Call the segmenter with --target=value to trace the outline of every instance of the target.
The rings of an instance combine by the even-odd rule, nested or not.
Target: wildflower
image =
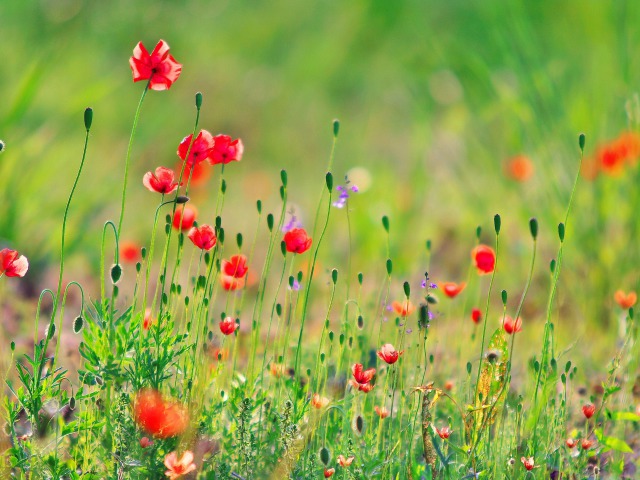
[[[192,452],[187,450],[179,460],[175,451],[170,453],[165,457],[164,464],[168,470],[164,473],[172,480],[177,479],[186,474],[196,470],[196,466],[193,462],[194,456]]]
[[[23,255],[19,255],[17,251],[6,248],[1,250],[0,251],[0,276],[5,275],[8,277],[23,277],[27,272],[29,266],[27,258]]]
[[[147,308],[144,315],[143,322],[143,330],[145,331],[149,330],[150,327],[153,322],[152,313],[151,308]]]
[[[238,290],[244,288],[246,282],[246,278],[237,278],[233,276],[227,275],[221,272],[220,278],[223,289],[229,291],[233,291]]]
[[[440,286],[445,295],[451,298],[455,298],[458,294],[462,292],[466,286],[466,282],[462,282],[458,284],[454,282],[444,282]]]
[[[216,245],[217,239],[215,234],[215,230],[209,225],[203,224],[203,225],[196,227],[191,228],[188,233],[188,237],[196,247],[206,251],[210,250]]]
[[[227,164],[233,161],[240,161],[242,157],[244,148],[241,140],[239,139],[232,140],[230,136],[221,134],[214,137],[214,145],[212,150],[209,155],[209,161],[212,165],[219,164]]]
[[[616,139],[600,147],[597,151],[596,155],[598,167],[605,173],[611,175],[616,175],[622,172],[626,162],[633,164],[637,159],[640,153],[640,137],[633,133],[625,132]]]
[[[156,167],[155,173],[149,172],[146,173],[143,178],[143,184],[149,191],[164,194],[169,194],[174,192],[178,187],[178,183],[174,182],[175,177],[173,170],[165,167]]]
[[[582,411],[584,415],[587,419],[590,419],[595,413],[596,409],[595,405],[589,403],[582,406]]]
[[[332,206],[339,208],[343,208],[345,205],[349,197],[349,192],[357,193],[359,190],[357,186],[353,185],[349,186],[349,181],[347,178],[347,185],[344,186],[340,185],[336,186],[336,191],[339,192],[339,196],[338,200],[332,203]]]
[[[519,316],[515,321],[509,316],[507,314],[503,320],[503,327],[506,333],[513,334],[522,331],[522,321]]]
[[[128,263],[136,263],[142,259],[139,245],[134,242],[130,241],[121,241],[118,249],[119,253],[119,257],[123,262]]]
[[[174,170],[176,177],[180,177],[181,172],[183,179],[188,179],[190,186],[196,186],[201,185],[207,181],[211,174],[211,170],[206,163],[199,162],[193,163],[181,161],[178,161]]]
[[[153,445],[154,442],[149,439],[148,437],[144,436],[139,441],[141,448],[147,448]]]
[[[325,478],[329,478],[334,475],[335,471],[335,468],[331,468],[327,469],[324,469],[324,476]]]
[[[526,470],[530,471],[535,467],[534,458],[532,457],[527,458],[523,457],[521,457],[521,461],[523,464]]]
[[[149,88],[158,91],[169,89],[173,83],[177,80],[181,72],[182,67],[169,52],[169,46],[164,40],[160,40],[150,55],[142,42],[139,42],[134,49],[129,63],[133,73],[133,81],[149,80]]]
[[[449,391],[453,390],[454,386],[454,382],[451,380],[447,380],[444,385],[444,389],[448,391]]]
[[[482,319],[482,313],[480,309],[478,308],[473,308],[471,314],[472,321],[476,324],[480,323],[480,322]]]
[[[186,161],[188,167],[194,166],[208,158],[213,150],[215,141],[211,133],[206,130],[201,130],[191,146],[193,135],[191,134],[183,138],[178,147],[177,154],[184,161]],[[189,157],[187,159],[187,153],[189,153]]]
[[[352,373],[354,378],[350,382],[353,387],[357,389],[366,393],[370,391],[374,387],[370,382],[373,378],[377,370],[374,368],[363,370],[363,365],[355,363],[352,367]]]
[[[248,268],[246,264],[247,260],[246,256],[241,254],[230,256],[229,261],[225,260],[222,261],[221,268],[222,272],[226,275],[237,278],[242,278],[247,274]]]
[[[533,174],[534,170],[533,164],[529,158],[523,155],[519,155],[509,159],[505,166],[505,172],[508,177],[519,182],[524,182],[530,179]]]
[[[285,233],[283,240],[285,241],[286,249],[288,252],[301,254],[308,250],[312,244],[312,240],[307,234],[305,230],[301,228],[295,228]]]
[[[349,467],[352,463],[355,457],[353,456],[346,458],[342,455],[339,455],[337,458],[339,464],[343,467]]]
[[[166,438],[173,437],[182,433],[186,428],[188,424],[188,414],[186,408],[182,405],[176,402],[166,401],[158,391],[150,389],[142,389],[136,396],[134,404],[134,417],[137,424],[147,432],[158,438]]]
[[[627,293],[621,290],[617,290],[614,295],[615,300],[622,309],[626,310],[632,307],[637,301],[637,295],[635,292],[631,291]]]
[[[412,314],[415,310],[415,306],[407,299],[401,303],[397,301],[393,301],[391,305],[392,308],[399,316],[406,317]]]
[[[279,377],[283,376],[286,370],[286,368],[284,364],[278,363],[271,363],[269,369],[270,367],[270,372],[273,376],[278,377]]]
[[[404,350],[399,352],[394,348],[392,344],[384,344],[377,352],[378,357],[390,365],[396,363],[398,359],[404,352]]]
[[[194,206],[187,205],[183,205],[185,206],[177,208],[174,214],[172,223],[174,228],[182,231],[186,231],[192,228],[197,216],[197,211]]]
[[[471,255],[474,261],[479,274],[483,275],[492,273],[495,267],[496,257],[494,250],[490,247],[482,244],[480,244],[473,249]]]
[[[587,439],[583,439],[581,442],[581,447],[583,450],[587,450],[591,448],[594,444],[595,442],[591,440]]]
[[[577,440],[576,440],[573,438],[570,437],[566,439],[565,443],[568,448],[572,449],[576,447],[577,445]]]
[[[311,405],[318,409],[321,409],[325,407],[329,404],[330,400],[328,398],[321,396],[317,393],[314,393],[311,398]]]
[[[221,332],[225,335],[230,335],[235,332],[235,331],[239,326],[237,322],[231,317],[227,316],[224,320],[221,321],[219,325]]]
[[[440,437],[442,439],[448,439],[452,432],[450,428],[451,427],[446,426],[439,429],[436,428],[436,432]]]
[[[386,407],[382,406],[383,407],[375,406],[374,405],[374,410],[376,414],[381,418],[379,419],[384,419],[390,415],[390,413]]]

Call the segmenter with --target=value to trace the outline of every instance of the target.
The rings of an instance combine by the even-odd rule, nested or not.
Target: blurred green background
[[[508,289],[515,305],[524,285],[530,256],[529,217],[540,220],[540,252],[533,291],[525,309],[525,318],[542,325],[548,290],[548,264],[558,248],[556,229],[563,216],[579,163],[578,132],[587,134],[586,156],[627,129],[637,130],[637,117],[630,115],[640,76],[640,3],[631,1],[365,1],[129,1],[42,0],[1,2],[0,138],[7,143],[0,160],[0,243],[27,254],[32,266],[27,283],[10,285],[29,295],[53,284],[57,266],[62,213],[82,153],[84,107],[93,106],[95,113],[87,164],[71,211],[69,237],[69,276],[89,282],[89,292],[95,297],[100,239],[103,222],[118,216],[125,153],[134,112],[144,85],[132,83],[128,60],[138,40],[151,49],[161,37],[183,67],[182,75],[168,92],[150,92],[144,104],[134,148],[123,239],[147,244],[157,198],[141,186],[142,174],[160,165],[174,167],[178,142],[193,129],[195,91],[205,94],[200,127],[244,139],[245,155],[241,163],[230,165],[225,172],[229,187],[223,222],[229,230],[253,238],[256,199],[263,199],[266,211],[278,211],[279,169],[289,170],[290,198],[305,226],[311,226],[331,147],[333,118],[342,121],[333,172],[337,180],[356,167],[361,167],[351,179],[365,188],[350,201],[354,252],[353,267],[383,278],[386,244],[379,218],[386,213],[391,219],[391,254],[397,275],[417,281],[426,268],[424,241],[433,239],[432,279],[465,281],[477,225],[484,226],[482,241],[492,244],[492,216],[500,212],[503,220],[503,254],[496,287]],[[568,230],[558,306],[568,336],[617,330],[617,311],[612,299],[615,289],[638,290],[640,251],[639,179],[638,165],[615,177],[580,178]],[[348,249],[345,212],[336,210],[321,259],[325,267],[344,264]],[[203,222],[212,223],[219,169],[208,183],[192,192]],[[529,157],[535,169],[531,179],[520,183],[505,175],[505,161],[519,153]]]

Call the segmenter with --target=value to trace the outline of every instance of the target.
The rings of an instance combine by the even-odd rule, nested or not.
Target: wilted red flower
[[[393,301],[391,305],[393,309],[399,316],[406,317],[412,314],[415,310],[415,306],[407,299],[402,302],[402,303],[397,301]]]
[[[164,400],[162,396],[158,391],[151,389],[142,389],[136,396],[134,404],[134,418],[139,427],[155,437],[160,438],[168,438],[181,434],[187,428],[188,422],[188,414],[186,408],[180,403]]]
[[[566,439],[566,446],[571,449],[576,447],[577,445],[577,440],[576,440],[573,438],[570,437]]]
[[[128,263],[136,263],[142,259],[141,254],[140,247],[137,243],[130,241],[121,241],[118,248],[119,253],[119,257],[123,262]]]
[[[239,326],[235,319],[229,316],[228,316],[223,320],[221,321],[219,325],[221,332],[225,335],[230,335],[235,332],[235,331]]]
[[[589,403],[582,406],[582,411],[584,415],[587,419],[589,419],[595,414],[596,410],[596,406],[590,403]]]
[[[143,184],[149,191],[165,194],[173,193],[178,187],[178,183],[174,181],[175,178],[173,170],[165,167],[156,167],[155,173],[149,172],[146,173],[143,178]]]
[[[394,364],[398,360],[399,356],[403,354],[405,350],[401,351],[396,351],[392,344],[384,344],[377,352],[378,357],[384,361],[388,364]]]
[[[168,454],[165,458],[164,463],[167,469],[165,475],[171,480],[175,480],[197,469],[193,462],[194,456],[192,452],[187,450],[179,460],[175,451]]]
[[[219,164],[227,164],[233,161],[240,161],[243,154],[243,142],[239,139],[232,140],[230,136],[221,134],[214,137],[214,146],[209,156],[209,160],[212,165]]]
[[[199,163],[208,158],[213,150],[215,141],[211,133],[206,130],[201,130],[193,143],[190,152],[189,149],[193,136],[192,134],[189,135],[183,138],[179,145],[177,152],[178,156],[184,161],[185,159],[188,167]],[[189,151],[189,156],[187,160],[187,152]]]
[[[454,282],[445,282],[440,284],[440,287],[445,295],[451,298],[455,298],[458,294],[462,292],[466,286],[466,282],[462,282],[458,284]]]
[[[594,444],[595,442],[591,440],[587,439],[583,439],[581,442],[581,447],[583,450],[587,450],[591,448]]]
[[[511,334],[519,332],[522,330],[522,321],[520,317],[519,317],[514,321],[511,317],[507,315],[503,321],[503,327],[506,333]]]
[[[172,224],[174,229],[184,231],[188,230],[192,228],[197,216],[197,211],[195,207],[188,205],[182,205],[177,207],[173,216]]]
[[[494,250],[490,247],[486,245],[480,244],[475,247],[472,251],[471,255],[479,274],[483,275],[492,273],[495,267],[496,257]]]
[[[512,179],[523,183],[532,177],[534,170],[533,164],[529,158],[523,155],[518,155],[508,160],[505,165],[505,174]]]
[[[383,419],[389,416],[390,414],[390,412],[384,406],[380,407],[378,406],[374,406],[374,410],[376,414],[381,418],[379,419]]]
[[[230,257],[228,261],[223,259],[221,266],[221,270],[225,275],[230,276],[236,278],[242,278],[247,274],[248,268],[246,264],[247,260],[246,256],[241,254],[237,254]]]
[[[353,456],[346,458],[342,455],[339,455],[337,458],[339,464],[343,467],[349,467],[352,463],[355,457]]]
[[[439,429],[436,428],[436,432],[442,440],[443,439],[448,439],[453,431],[447,426],[446,426]]]
[[[521,457],[521,461],[526,469],[526,470],[530,471],[531,470],[535,467],[534,458],[532,457],[527,458],[523,457]]]
[[[141,448],[146,448],[153,445],[154,442],[149,439],[148,437],[144,436],[139,441]]]
[[[632,307],[637,301],[637,295],[635,292],[631,291],[627,293],[621,290],[617,290],[614,295],[614,300],[618,303],[620,307],[626,310]]]
[[[353,387],[357,389],[366,393],[370,391],[374,387],[370,382],[373,378],[376,372],[375,368],[364,370],[362,364],[357,363],[352,365],[352,374],[354,378],[350,382]]]
[[[189,230],[188,237],[196,247],[207,251],[212,249],[216,245],[217,239],[214,228],[208,225],[204,224],[197,227],[193,227]]]
[[[144,315],[143,322],[143,330],[146,331],[148,330],[153,322],[152,312],[151,308],[147,308]]]
[[[325,407],[329,404],[330,400],[326,397],[324,397],[317,393],[314,393],[311,398],[311,405],[318,409],[321,409]]]
[[[474,323],[479,324],[482,319],[482,313],[480,309],[478,308],[473,308],[471,313],[471,317]]]
[[[169,46],[164,40],[160,40],[150,55],[142,42],[139,42],[133,50],[133,55],[130,59],[130,64],[133,74],[133,81],[149,80],[149,88],[157,91],[170,89],[172,83],[177,80],[181,72],[182,67],[169,52]]]
[[[335,468],[331,468],[327,469],[325,467],[324,472],[324,476],[325,478],[329,478],[334,475],[335,472]]]
[[[199,162],[192,165],[188,162],[178,161],[174,170],[176,177],[179,178],[181,173],[183,179],[190,179],[189,182],[190,186],[194,187],[205,183],[211,175],[211,169],[207,163]],[[184,164],[184,170],[182,169]]]
[[[308,250],[312,243],[312,239],[308,237],[307,233],[304,229],[300,228],[294,228],[286,232],[283,239],[285,243],[286,249],[288,252],[301,254]]]
[[[24,255],[20,255],[17,251],[6,248],[1,250],[0,251],[0,276],[5,275],[8,277],[24,277],[28,270],[29,265],[27,259]]]

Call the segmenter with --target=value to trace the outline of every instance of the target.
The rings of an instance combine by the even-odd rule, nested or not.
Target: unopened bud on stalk
[[[326,185],[329,192],[331,192],[333,188],[333,177],[331,173],[332,172],[327,172],[326,177]]]
[[[531,218],[529,222],[530,232],[534,240],[537,239],[538,231],[538,222],[536,218]]]
[[[432,243],[432,242],[429,238],[426,242],[426,248],[429,253],[431,251]]]
[[[261,214],[262,210],[262,202],[261,200],[257,200],[256,205],[256,209],[257,207],[258,214]]]
[[[87,133],[90,129],[92,124],[93,116],[93,109],[89,107],[85,109],[84,114],[84,122]]]
[[[203,96],[201,92],[197,92],[195,96],[195,102],[196,108],[199,110],[201,108],[203,99]]]
[[[503,305],[506,306],[508,298],[507,292],[506,290],[502,290],[501,295]]]
[[[280,173],[282,185],[285,187],[286,187],[288,182],[288,178],[286,170],[282,169]]]
[[[358,281],[361,286],[363,282],[363,275],[360,271],[360,273],[358,273]]]
[[[584,153],[584,149],[586,140],[586,138],[584,133],[580,133],[579,136],[579,147],[582,153]]]
[[[476,231],[476,236],[478,239],[479,241],[482,232],[482,228],[481,226],[477,226]]]
[[[220,189],[222,194],[224,195],[226,192],[226,187],[227,189],[226,182],[224,179],[221,181],[221,185]]]
[[[386,215],[382,217],[382,223],[383,227],[388,234],[389,232],[390,227],[388,218]]]
[[[183,195],[176,197],[176,204],[184,204],[186,203],[191,199],[187,196],[181,196]]]
[[[121,277],[122,273],[122,269],[120,265],[119,264],[115,264],[111,269],[111,278],[113,283],[116,284],[119,280]]]
[[[338,119],[334,119],[333,122],[333,134],[336,139],[338,135],[340,127],[340,123]]]
[[[386,264],[386,268],[388,275],[391,275],[392,271],[392,261],[391,259],[387,259]]]
[[[281,248],[281,251],[282,255],[286,257],[286,252],[287,254],[286,247],[286,243],[283,239],[280,244]]]
[[[338,277],[338,271],[337,269],[333,269],[331,273],[332,279],[332,281],[334,285],[337,283]]]
[[[236,237],[238,248],[241,249],[242,247],[243,242],[243,238],[242,233],[238,233]]]
[[[403,285],[404,292],[406,297],[408,298],[410,295],[410,286],[409,282],[405,281]]]
[[[494,228],[497,236],[498,235],[499,235],[501,227],[501,218],[499,214],[496,214],[494,217]]]
[[[76,317],[73,323],[73,332],[76,334],[80,333],[82,329],[84,324],[84,320],[82,316],[77,316],[79,317]]]
[[[564,223],[559,223],[558,228],[558,233],[560,241],[563,242],[565,237],[565,227]]]
[[[273,229],[274,223],[274,219],[273,214],[269,213],[267,216],[267,224],[269,231],[272,231]]]

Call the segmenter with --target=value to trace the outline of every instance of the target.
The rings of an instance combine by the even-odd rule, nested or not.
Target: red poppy
[[[0,276],[5,275],[8,277],[23,277],[27,272],[29,266],[27,258],[23,255],[19,255],[17,251],[6,248],[1,250],[0,251]]]
[[[133,50],[133,55],[130,59],[130,66],[132,70],[134,82],[145,80],[149,80],[149,88],[157,91],[170,89],[172,83],[177,80],[181,72],[182,67],[169,52],[169,46],[164,40],[160,40],[150,55],[142,42],[139,42]]]
[[[511,317],[507,315],[503,320],[503,327],[506,333],[511,334],[519,332],[522,330],[522,321],[520,317],[519,317],[514,321]]]
[[[197,210],[193,207],[189,205],[184,205],[182,206],[178,206],[174,214],[172,223],[174,229],[178,229],[184,231],[191,229],[196,219],[197,214]]]
[[[155,173],[149,172],[146,173],[143,178],[143,185],[150,191],[165,194],[169,194],[174,192],[178,188],[178,184],[173,180],[175,179],[173,170],[165,167],[157,167]]]
[[[533,164],[529,158],[523,155],[519,155],[509,159],[505,166],[505,172],[507,176],[519,182],[524,182],[530,179],[533,174],[534,170]]]
[[[177,152],[178,155],[183,161],[186,160],[188,166],[197,164],[208,158],[213,150],[215,141],[211,133],[206,130],[201,130],[192,145],[191,142],[193,135],[191,134],[183,138],[179,145]],[[187,160],[187,152],[189,152],[189,156]],[[189,151],[189,146],[191,146],[191,150]]]
[[[179,178],[182,171],[184,183],[190,178],[189,182],[190,186],[194,187],[205,183],[211,175],[211,169],[207,163],[200,162],[193,165],[187,162],[182,161],[178,161],[174,170],[177,178]],[[183,169],[183,164],[184,166],[184,172]]]
[[[496,257],[494,250],[490,247],[482,244],[480,244],[473,249],[471,255],[477,269],[480,275],[489,274],[493,272],[495,267]]]
[[[147,308],[144,315],[143,322],[143,330],[146,331],[148,330],[153,322],[153,320],[151,308]]]
[[[235,331],[239,326],[237,322],[236,322],[234,318],[228,316],[225,319],[221,321],[219,325],[221,332],[225,335],[230,335],[235,332]]]
[[[407,299],[401,303],[397,301],[393,301],[391,305],[393,309],[399,316],[406,317],[412,314],[415,310],[415,306]]]
[[[446,426],[439,429],[436,428],[436,432],[440,437],[442,439],[448,439],[453,431],[447,426]]]
[[[384,344],[381,348],[377,353],[378,357],[390,365],[396,363],[398,359],[405,351],[396,351],[392,344]]]
[[[355,457],[353,456],[346,458],[342,455],[339,455],[337,458],[339,464],[343,467],[349,467],[352,463]]]
[[[366,393],[370,391],[374,386],[370,383],[376,373],[376,369],[374,368],[363,370],[363,365],[355,363],[352,367],[352,374],[354,378],[350,382],[354,388],[355,388]]]
[[[223,260],[222,262],[221,269],[224,274],[236,278],[242,278],[247,274],[248,268],[246,264],[247,260],[247,256],[240,254],[231,256],[229,260]]]
[[[445,282],[440,284],[440,288],[441,288],[445,295],[451,298],[455,298],[466,286],[466,282],[462,282],[458,284],[454,282]]]
[[[191,451],[187,450],[180,459],[177,458],[177,454],[175,451],[170,453],[165,457],[164,464],[168,470],[164,474],[171,480],[176,480],[184,475],[196,470],[196,466],[193,462],[195,457]]]
[[[615,291],[614,297],[615,301],[619,304],[620,307],[626,310],[632,307],[637,301],[637,295],[635,292],[631,291],[627,293],[621,290]]]
[[[587,450],[591,448],[594,444],[595,442],[591,440],[585,439],[584,438],[581,442],[581,446],[583,450]]]
[[[212,151],[209,156],[209,160],[212,165],[219,164],[227,164],[233,161],[240,161],[242,157],[244,148],[241,139],[232,140],[230,136],[221,134],[214,137],[215,143]]]
[[[532,457],[527,458],[523,457],[521,457],[521,461],[523,464],[526,470],[530,471],[531,470],[535,467],[534,458]]]
[[[571,449],[576,447],[577,446],[577,442],[573,437],[572,439],[571,437],[566,439],[566,446]]]
[[[154,442],[149,439],[148,437],[144,436],[139,441],[141,448],[146,448],[152,446]]]
[[[324,476],[325,478],[329,478],[334,475],[335,471],[335,468],[331,468],[327,469],[324,469]]]
[[[587,419],[589,419],[595,414],[596,410],[596,406],[590,403],[589,403],[582,406],[582,411],[584,415]]]
[[[474,308],[471,313],[471,317],[474,323],[479,324],[482,319],[482,313],[480,309],[478,308]]]
[[[142,389],[137,395],[134,404],[134,415],[136,424],[150,434],[158,438],[167,438],[176,436],[184,432],[188,425],[188,414],[186,408],[180,403],[164,400],[162,396],[158,391],[150,389]]]
[[[294,228],[285,233],[284,238],[283,238],[288,252],[301,254],[308,250],[312,243],[312,239],[308,237],[307,233],[304,229],[300,228]]]
[[[330,402],[329,398],[322,396],[318,393],[314,393],[311,398],[311,405],[315,407],[317,409],[321,409],[327,406]]]
[[[208,225],[204,224],[197,227],[193,227],[189,230],[188,237],[196,247],[207,251],[212,249],[216,245],[217,239],[214,228]]]
[[[221,272],[220,278],[223,289],[229,291],[233,291],[241,289],[245,286],[246,281],[246,277],[239,278],[229,275],[224,274],[224,272]]]
[[[390,412],[383,406],[384,407],[375,406],[374,409],[375,413],[381,418],[379,419],[383,419],[389,416]]]
[[[128,263],[135,263],[142,260],[140,246],[134,242],[130,241],[121,241],[119,247],[119,257],[123,262]]]

